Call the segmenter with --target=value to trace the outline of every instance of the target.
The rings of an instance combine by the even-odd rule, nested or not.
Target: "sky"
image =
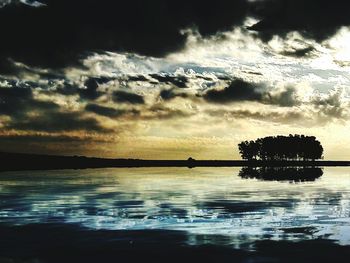
[[[350,137],[348,133],[350,118],[349,106],[350,68],[350,2],[338,0],[222,0],[210,1],[180,0],[130,0],[126,1],[98,0],[0,0],[0,151],[125,158],[162,159],[182,159],[190,157],[197,159],[240,159],[236,144],[242,141],[273,135],[303,134],[316,136],[324,146],[324,159],[345,160],[350,157]]]

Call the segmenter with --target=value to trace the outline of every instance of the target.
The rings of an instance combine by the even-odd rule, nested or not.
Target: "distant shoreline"
[[[0,153],[0,158],[1,162],[0,171],[40,170],[80,169],[103,168],[130,168],[153,167],[186,167],[190,168],[199,167],[317,167],[336,166],[343,167],[350,166],[350,161],[327,161],[323,160],[309,161],[262,161],[258,160],[254,161],[238,160],[153,160],[129,159],[117,159],[99,158],[79,156],[65,156],[43,155],[32,154],[12,153]]]

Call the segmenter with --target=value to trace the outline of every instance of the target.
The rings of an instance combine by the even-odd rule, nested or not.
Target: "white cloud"
[[[40,2],[41,1],[29,0],[0,0],[0,7],[3,7],[9,4],[13,4],[20,3],[34,7],[42,7],[47,5]]]

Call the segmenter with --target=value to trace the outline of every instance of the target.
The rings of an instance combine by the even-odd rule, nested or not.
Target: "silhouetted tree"
[[[296,135],[291,135],[287,136],[270,136],[258,139],[254,141],[244,141],[238,144],[239,151],[241,155],[242,159],[251,160],[314,160],[323,158],[323,148],[320,142],[314,136]]]
[[[256,142],[252,141],[245,141],[243,142],[242,142],[238,145],[239,149],[239,151],[243,159],[254,160],[252,159],[257,159],[259,151],[259,146]]]

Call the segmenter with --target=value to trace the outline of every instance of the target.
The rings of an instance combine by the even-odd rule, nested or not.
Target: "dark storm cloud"
[[[76,131],[82,130],[100,132],[104,133],[106,132],[110,132],[111,130],[105,128],[100,125],[96,119],[90,118],[84,118],[80,112],[59,112],[53,111],[51,112],[47,112],[38,116],[32,117],[22,118],[13,120],[6,128],[10,129],[35,131],[48,132]]]
[[[135,76],[129,76],[127,80],[131,82],[139,82],[137,81],[143,82],[147,82],[149,81],[145,76],[141,75],[137,75]]]
[[[87,88],[83,89],[80,89],[78,90],[81,97],[81,98],[89,100],[95,100],[101,96],[102,94],[102,93],[98,91],[98,79],[93,78],[89,78],[86,82],[85,80],[84,86]]]
[[[1,56],[1,50],[0,52],[0,73],[7,75],[15,74],[19,72],[22,69],[20,69],[14,65],[13,61],[10,60],[12,59],[6,58]]]
[[[136,116],[139,115],[139,111],[135,110],[136,109],[128,110],[114,109],[114,108],[102,106],[97,104],[88,104],[87,106],[86,104],[85,110],[89,112],[92,112],[99,115],[111,118],[114,118],[122,116],[127,114],[136,115]]]
[[[176,86],[180,88],[186,88],[187,86],[188,80],[186,76],[174,76],[166,74],[160,75],[162,74],[151,74],[150,76],[155,79],[159,81],[161,83],[165,83],[171,85],[171,84]]]
[[[144,104],[145,102],[143,96],[137,94],[124,91],[115,91],[114,93],[113,91],[113,96],[112,98],[114,102],[124,103],[137,104]]]
[[[144,75],[128,76],[125,80],[125,81],[130,82],[146,82],[153,85],[164,84],[171,86],[173,86],[179,88],[187,88],[189,83],[191,79],[202,79],[206,81],[213,81],[213,77],[207,77],[201,74],[195,74],[190,76],[182,75],[177,75],[161,72],[163,73],[160,73]]]
[[[213,89],[209,90],[203,95],[202,95],[205,100],[211,103],[222,104],[226,104],[235,102],[252,101],[270,105],[276,105],[282,107],[293,107],[302,104],[297,95],[297,89],[292,86],[288,86],[282,89],[276,90],[272,88],[267,86],[263,83],[252,83],[239,79],[234,79],[228,86],[223,89]]]
[[[71,83],[64,82],[63,85],[61,85],[57,87],[52,91],[49,92],[54,93],[55,93],[67,96],[70,96],[79,94],[79,92],[80,88],[75,85],[69,84]]]
[[[92,118],[88,118],[84,117],[82,112],[62,112],[59,105],[51,101],[45,101],[34,98],[32,88],[20,88],[16,87],[10,88],[0,87],[0,115],[5,115],[11,117],[10,121],[4,124],[5,129],[25,130],[51,132],[62,131],[84,130],[102,132],[108,132],[109,130],[101,126],[98,121]]]
[[[85,110],[102,116],[113,117],[117,117],[123,114],[125,112],[121,110],[116,110],[116,109],[99,105],[95,104],[88,104],[87,106],[86,104]]]
[[[182,92],[177,92],[173,89],[163,89],[159,94],[159,95],[163,100],[168,101],[173,99],[177,97],[188,98],[189,96],[189,94]]]
[[[74,65],[88,52],[111,51],[124,51],[153,56],[163,56],[184,46],[186,37],[180,30],[190,27],[196,27],[203,36],[213,35],[220,31],[228,30],[233,26],[242,24],[248,12],[248,4],[246,0],[217,0],[214,4],[210,2],[190,0],[179,0],[175,1],[165,0],[124,0],[120,1],[108,0],[42,0],[41,2],[46,5],[38,8],[26,5],[8,5],[0,9],[0,27],[3,38],[0,44],[0,60],[3,61],[9,58],[34,66],[54,68],[59,68],[69,65]]]
[[[32,90],[28,88],[6,88],[0,87],[0,114],[15,117],[21,117],[25,116],[28,111],[34,111],[32,110],[40,111],[55,110],[59,108],[59,106],[53,102],[36,100],[34,99]]]
[[[66,81],[63,81],[63,84],[59,85],[54,90],[54,92],[56,92],[60,94],[68,96],[71,95],[79,95],[81,99],[91,101],[95,100],[104,95],[104,92],[98,90],[99,86],[100,85],[105,84],[109,82],[110,81],[114,80],[114,78],[104,78],[100,77],[102,78],[91,78],[87,79],[84,83],[84,87],[80,87],[74,84],[70,83]],[[54,84],[53,80],[51,82]]]
[[[346,26],[350,25],[350,20],[349,11],[350,5],[349,1],[339,0],[264,0],[260,1],[257,1],[253,4],[254,14],[261,20],[249,29],[259,32],[259,36],[266,41],[270,40],[275,35],[285,37],[288,32],[297,31],[301,33],[304,37],[314,39],[318,41],[322,41],[334,35],[341,26]]]
[[[124,80],[124,81],[129,82],[146,82],[150,84],[156,85],[164,83],[164,84],[178,86],[176,87],[182,88],[186,88],[186,83],[187,85],[188,80],[186,76],[174,76],[173,74],[163,73],[157,73],[155,74],[127,76]]]
[[[227,75],[223,74],[221,74],[216,77],[220,80],[226,81],[230,81],[233,80],[232,76]]]
[[[145,55],[160,57],[183,48],[187,36],[180,31],[189,27],[197,29],[205,37],[217,34],[222,31],[229,30],[234,26],[242,26],[246,18],[253,15],[260,21],[249,28],[258,32],[258,36],[266,41],[277,35],[284,37],[288,32],[298,31],[305,37],[321,41],[330,37],[342,26],[350,26],[350,17],[348,13],[350,2],[342,0],[261,0],[257,1],[239,0],[218,0],[214,3],[206,1],[186,0],[127,0],[116,1],[110,0],[42,0],[43,5],[37,5],[35,1],[23,1],[28,4],[7,5],[0,9],[0,28],[2,35],[0,46],[0,72],[5,73],[15,73],[16,69],[10,60],[22,62],[30,66],[36,66],[44,68],[61,68],[67,66],[81,66],[80,60],[93,52],[115,51],[122,52],[130,52]],[[298,58],[311,50],[301,49],[294,52]],[[173,85],[182,86],[186,85],[181,80]]]
[[[214,103],[228,103],[240,101],[261,101],[263,97],[263,91],[259,90],[259,87],[254,84],[246,82],[240,79],[236,79],[231,82],[229,86],[223,89],[212,89],[206,92],[203,97],[206,101]]]

